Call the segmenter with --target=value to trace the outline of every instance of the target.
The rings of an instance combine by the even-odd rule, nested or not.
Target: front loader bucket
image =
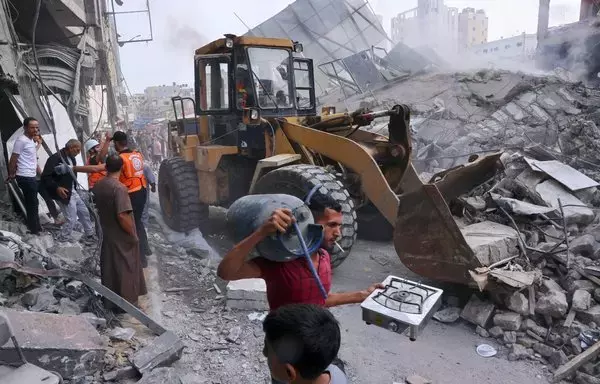
[[[468,285],[471,279],[468,270],[483,266],[468,244],[456,223],[448,206],[449,201],[460,196],[493,177],[501,165],[498,154],[487,156],[466,165],[442,173],[440,179],[432,183],[411,186],[408,193],[401,195],[394,235],[394,246],[403,264],[412,271],[419,275],[429,279]]]

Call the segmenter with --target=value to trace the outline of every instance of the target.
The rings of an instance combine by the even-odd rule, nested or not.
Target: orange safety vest
[[[144,162],[142,154],[135,151],[124,152],[119,155],[123,160],[123,165],[119,179],[121,183],[127,187],[129,193],[135,192],[147,187],[147,182],[144,173]]]
[[[96,172],[88,174],[88,179],[89,189],[91,190],[98,181],[99,181],[107,175],[107,171],[103,171],[99,172]],[[86,165],[91,165],[90,160],[89,158]]]

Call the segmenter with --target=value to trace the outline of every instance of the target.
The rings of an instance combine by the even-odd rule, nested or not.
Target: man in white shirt
[[[8,167],[9,171],[9,180],[15,179],[23,193],[24,199],[24,203],[27,213],[27,227],[32,234],[38,234],[41,229],[38,211],[38,182],[36,176],[42,173],[37,162],[37,149],[36,144],[33,139],[38,134],[39,128],[39,122],[35,119],[31,117],[26,117],[23,122],[23,126],[24,134],[15,141],[12,154],[10,158]]]

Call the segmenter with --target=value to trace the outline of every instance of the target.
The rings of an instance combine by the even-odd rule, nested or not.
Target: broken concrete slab
[[[185,384],[182,379],[174,368],[159,368],[151,371],[143,375],[142,379],[136,383],[140,384]]]
[[[496,314],[493,318],[493,322],[495,326],[498,326],[504,330],[509,331],[518,331],[521,327],[521,315],[517,313],[513,312],[505,312]]]
[[[533,350],[537,353],[546,358],[550,357],[555,351],[555,349],[543,343],[538,342],[533,345]]]
[[[519,344],[515,343],[516,344],[512,344],[508,358],[509,361],[513,361],[522,360],[526,359],[530,357],[530,354],[527,349],[523,346]]]
[[[133,357],[133,366],[143,375],[158,367],[162,367],[180,359],[184,348],[185,347],[182,341],[171,331],[167,331],[151,343],[137,352]]]
[[[564,351],[560,350],[556,350],[548,357],[548,361],[556,368],[557,368],[567,363],[569,360]]]
[[[578,384],[600,384],[600,377],[596,377],[592,375],[581,372],[576,372],[575,377],[575,383]]]
[[[583,202],[573,195],[564,187],[554,180],[548,180],[541,183],[536,186],[536,191],[549,206],[559,209],[558,199],[560,199],[564,209],[565,217],[567,224],[588,225],[593,221],[595,216],[593,211],[586,206]]]
[[[590,308],[592,298],[590,292],[583,290],[576,290],[573,295],[572,302],[572,308],[577,311],[584,311]]]
[[[461,318],[467,321],[485,328],[493,313],[495,309],[495,305],[491,302],[485,301],[480,300],[477,295],[473,294],[461,313]]]
[[[517,253],[518,235],[513,228],[490,221],[486,221],[470,225],[460,229],[468,245],[472,248],[475,255],[482,265],[487,266],[504,259]]]
[[[92,313],[87,312],[85,313],[81,313],[80,316],[85,318],[89,323],[97,328],[105,328],[107,324],[107,323],[106,319],[102,318],[96,317],[96,315]]]
[[[66,379],[70,379],[92,375],[101,370],[104,363],[105,347],[99,334],[94,327],[81,317],[31,312],[21,312],[10,310],[4,311],[12,325],[15,336],[21,347],[25,356],[28,361],[45,369],[57,372]],[[15,362],[19,358],[11,342],[0,348],[0,360],[9,363]]]
[[[123,341],[128,341],[132,339],[135,334],[135,330],[131,328],[126,328],[116,327],[112,329],[111,329],[108,335],[111,339]]]

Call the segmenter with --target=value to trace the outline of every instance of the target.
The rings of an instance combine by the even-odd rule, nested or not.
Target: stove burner
[[[392,278],[389,284],[385,286],[384,291],[377,293],[373,298],[373,300],[387,308],[401,312],[413,314],[422,314],[423,306],[424,302],[437,291],[425,287],[420,284],[416,284],[405,280],[401,280],[396,278]]]

